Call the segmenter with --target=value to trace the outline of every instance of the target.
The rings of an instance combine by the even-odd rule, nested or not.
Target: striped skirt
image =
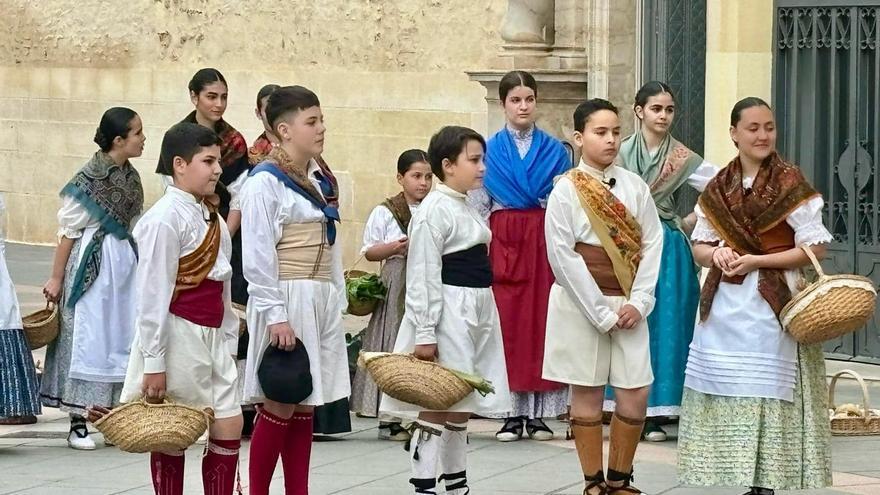
[[[8,417],[34,415],[42,414],[39,398],[39,387],[32,355],[25,338],[24,331],[20,329],[0,329],[0,417]]]

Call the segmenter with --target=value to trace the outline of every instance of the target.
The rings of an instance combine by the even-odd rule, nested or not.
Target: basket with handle
[[[158,404],[148,403],[144,398],[120,406],[94,422],[94,426],[111,442],[123,451],[133,453],[158,452],[174,452],[183,450],[194,444],[210,425],[213,420],[213,412],[210,408],[202,410],[168,401]]]
[[[843,375],[849,375],[856,379],[861,387],[863,403],[863,411],[862,416],[839,418],[831,418],[831,431],[833,435],[848,436],[854,436],[875,435],[880,434],[880,416],[875,416],[870,413],[869,397],[867,387],[862,377],[856,372],[852,370],[842,370],[833,375],[829,388],[829,405],[832,409],[836,409],[835,400],[835,390],[838,379]]]
[[[872,280],[862,276],[845,274],[837,275],[826,275],[812,250],[807,246],[801,246],[811,261],[818,275],[818,279],[810,284],[790,301],[780,312],[779,319],[784,329],[788,332],[800,343],[809,344],[827,341],[850,333],[864,326],[873,315],[875,307],[877,292]]]
[[[346,294],[348,305],[345,313],[356,316],[366,316],[372,313],[378,305],[379,299],[372,298],[364,299],[353,297],[348,290],[348,281],[364,276],[376,274],[356,269],[356,267],[364,257],[362,254],[352,265],[349,269],[344,272],[344,277],[346,284]]]
[[[57,338],[59,331],[59,310],[57,305],[49,302],[47,302],[46,308],[37,311],[23,317],[22,319],[25,336],[31,350],[36,350],[49,344]]]
[[[447,410],[475,391],[483,395],[495,392],[491,383],[479,377],[449,369],[437,363],[418,359],[411,354],[397,353],[361,352],[357,364],[366,369],[382,392],[398,400],[419,406],[428,410],[441,411]]]

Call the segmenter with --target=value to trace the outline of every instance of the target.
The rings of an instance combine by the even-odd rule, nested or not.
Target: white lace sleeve
[[[696,215],[697,219],[691,238],[693,241],[702,242],[719,242],[721,239],[706,217],[700,206],[696,204],[694,211]]]
[[[815,245],[829,243],[833,241],[833,237],[823,223],[822,218],[822,209],[824,205],[824,200],[817,196],[802,205],[796,209],[787,217],[786,221],[792,228],[795,232],[795,243],[797,246],[808,245]]]

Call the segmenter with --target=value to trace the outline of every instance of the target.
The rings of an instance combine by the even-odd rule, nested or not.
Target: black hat
[[[312,394],[313,389],[309,358],[305,347],[301,340],[297,338],[295,348],[291,351],[282,350],[274,346],[270,346],[266,349],[258,369],[258,380],[266,398],[273,401],[286,404],[298,404]]]

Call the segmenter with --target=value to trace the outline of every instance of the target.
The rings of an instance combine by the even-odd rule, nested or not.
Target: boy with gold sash
[[[616,107],[606,100],[594,99],[580,104],[574,114],[575,142],[581,150],[580,165],[559,178],[549,198],[546,212],[545,233],[549,261],[556,279],[550,294],[543,371],[543,378],[572,385],[571,424],[586,483],[585,495],[622,495],[643,493],[631,485],[633,460],[644,424],[649,386],[653,380],[646,318],[653,308],[662,247],[662,228],[648,186],[638,175],[613,165],[620,145],[620,125]],[[602,409],[604,389],[609,383],[614,388],[618,405],[611,426],[607,482],[603,473]]]
[[[212,408],[215,419],[210,428],[207,452],[203,459],[202,470],[205,493],[232,495],[236,477],[242,420],[236,383],[237,373],[235,360],[239,322],[231,306],[231,237],[224,221],[211,201],[220,173],[220,140],[213,131],[197,124],[179,123],[167,131],[162,142],[159,171],[173,178],[173,185],[167,187],[165,194],[141,219],[133,231],[140,253],[136,275],[137,298],[136,332],[121,400],[128,403],[144,397],[151,402],[161,402],[165,399],[197,408]],[[150,461],[154,490],[159,495],[183,494],[184,456],[182,452],[152,452]]]

